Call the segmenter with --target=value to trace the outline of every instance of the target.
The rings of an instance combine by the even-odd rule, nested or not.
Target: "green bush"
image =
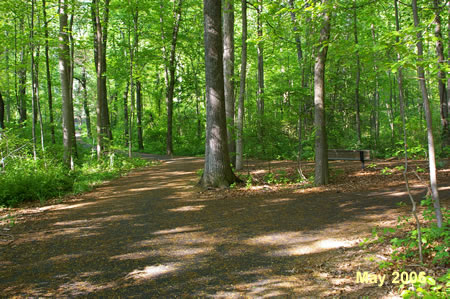
[[[27,201],[34,201],[38,200],[42,201],[49,198],[59,196],[72,190],[74,179],[62,165],[54,161],[34,160],[29,157],[24,159],[18,159],[14,161],[6,168],[4,172],[0,173],[0,206],[15,206],[19,203]]]

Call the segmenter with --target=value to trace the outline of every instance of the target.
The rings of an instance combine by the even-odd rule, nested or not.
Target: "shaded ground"
[[[336,178],[335,187],[307,189],[297,188],[280,189],[269,187],[215,191],[202,191],[195,187],[198,179],[195,171],[203,167],[201,158],[184,158],[167,159],[160,165],[137,171],[101,186],[94,191],[60,204],[26,210],[16,217],[20,222],[8,231],[15,241],[0,244],[0,289],[5,296],[177,297],[191,297],[208,296],[229,298],[234,297],[308,296],[319,297],[343,295],[353,297],[364,295],[377,297],[392,296],[394,286],[389,283],[383,286],[355,284],[356,271],[376,271],[376,264],[369,262],[372,253],[363,250],[357,245],[373,226],[393,226],[398,215],[407,213],[407,208],[397,206],[398,202],[407,200],[403,186],[393,187],[378,183],[378,188],[347,188],[350,179],[341,182]],[[441,172],[441,198],[445,204],[450,196],[448,169]],[[370,177],[370,171],[358,172],[359,164],[351,164],[347,171]],[[257,172],[258,163],[253,163],[248,171]],[[413,190],[418,195],[423,193],[423,187]],[[143,154],[145,158],[166,158]],[[284,168],[288,166],[281,163],[278,167]]]

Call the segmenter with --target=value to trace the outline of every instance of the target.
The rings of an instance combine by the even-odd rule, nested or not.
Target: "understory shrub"
[[[71,191],[73,187],[74,178],[63,165],[54,161],[34,160],[30,158],[16,160],[3,171],[0,175],[0,206],[14,206],[21,202],[30,201],[43,200],[63,194]]]

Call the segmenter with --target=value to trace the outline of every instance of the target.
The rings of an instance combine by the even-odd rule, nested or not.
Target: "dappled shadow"
[[[358,265],[347,266],[361,252],[358,244],[362,236],[369,234],[373,225],[386,226],[393,223],[402,210],[396,204],[407,199],[402,189],[359,192],[350,194],[329,192],[306,194],[292,191],[270,192],[248,192],[239,196],[227,196],[227,192],[201,193],[193,187],[198,180],[196,172],[202,165],[202,159],[185,157],[171,159],[161,165],[139,170],[102,186],[91,192],[69,202],[42,209],[24,223],[11,229],[16,239],[9,247],[0,248],[0,288],[5,296],[79,296],[112,297],[130,296],[153,297],[193,297],[210,296],[215,298],[246,297],[301,296],[371,295],[374,286],[356,285],[354,278]],[[448,198],[449,190],[442,192],[444,201]]]

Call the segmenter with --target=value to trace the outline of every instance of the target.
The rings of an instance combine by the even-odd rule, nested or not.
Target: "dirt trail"
[[[106,184],[69,202],[38,209],[22,223],[13,227],[10,232],[16,240],[7,246],[0,247],[0,288],[2,296],[28,296],[157,297],[197,297],[202,296],[225,297],[308,296],[319,297],[343,295],[354,297],[362,295],[388,295],[393,287],[355,284],[356,270],[371,271],[366,254],[358,246],[361,236],[368,234],[372,226],[390,226],[402,210],[395,204],[406,198],[402,190],[366,191],[352,194],[329,192],[314,194],[301,194],[290,192],[259,192],[241,197],[227,197],[225,192],[215,191],[219,196],[211,196],[212,192],[202,192],[194,186],[198,179],[195,171],[202,167],[202,160],[198,158],[167,159],[160,165],[140,170]],[[144,155],[148,159],[156,156]]]

